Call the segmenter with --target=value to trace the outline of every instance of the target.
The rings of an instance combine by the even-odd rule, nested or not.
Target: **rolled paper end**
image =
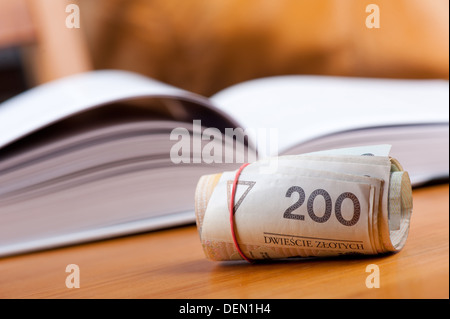
[[[211,196],[213,191],[219,181],[222,174],[213,174],[211,175],[205,175],[200,178],[197,184],[195,195],[195,207],[196,223],[198,230],[201,235],[201,229],[203,224],[203,220],[209,200]]]
[[[413,204],[411,183],[409,175],[406,171],[403,171],[401,166],[397,160],[391,158],[391,171],[389,184],[388,205],[388,220],[390,244],[384,246],[387,250],[396,252],[402,249],[406,242],[408,236]]]
[[[205,175],[200,178],[197,184],[195,195],[195,207],[196,223],[200,238],[206,257],[212,260],[217,260],[214,257],[214,253],[211,246],[204,242],[202,236],[202,229],[204,217],[210,198],[212,194],[222,175],[223,174],[214,174],[210,175]]]

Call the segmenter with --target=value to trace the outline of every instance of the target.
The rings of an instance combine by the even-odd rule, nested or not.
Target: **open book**
[[[376,144],[392,144],[391,154],[402,163],[416,185],[438,178],[448,178],[449,168],[449,98],[448,81],[434,80],[394,80],[309,76],[283,76],[250,81],[230,87],[210,98],[203,97],[126,71],[104,70],[77,75],[34,88],[0,105],[0,256],[180,225],[194,222],[194,191],[200,175],[235,169],[241,165],[237,159],[249,159],[249,149],[260,157],[287,154],[297,154],[336,148]]]

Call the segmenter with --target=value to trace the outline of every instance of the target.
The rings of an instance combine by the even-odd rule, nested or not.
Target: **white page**
[[[83,73],[58,80],[36,87],[5,102],[0,105],[0,148],[22,137],[43,127],[82,111],[102,105],[128,99],[162,97],[188,100],[215,109],[207,98],[165,84],[130,72],[114,70],[102,70]],[[220,115],[227,117],[224,113]],[[220,110],[215,110],[220,114]]]
[[[276,128],[278,132],[279,154],[299,143],[318,137],[336,132],[367,127],[435,123],[449,123],[449,95],[448,80],[399,80],[316,76],[281,76],[254,80],[235,85],[218,93],[211,98],[214,104],[234,117],[243,129]]]

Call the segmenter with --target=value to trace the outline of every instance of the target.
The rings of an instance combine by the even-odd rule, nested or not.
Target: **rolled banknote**
[[[412,205],[412,189],[408,174],[396,159],[389,157],[390,145],[378,145],[317,152],[299,155],[290,155],[264,159],[244,166],[238,171],[202,176],[197,185],[195,197],[196,222],[204,252],[208,259],[219,261],[244,259],[248,261],[294,257],[331,256],[353,254],[378,254],[401,251],[408,236]]]

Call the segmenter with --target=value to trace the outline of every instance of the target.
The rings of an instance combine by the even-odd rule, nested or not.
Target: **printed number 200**
[[[345,226],[352,226],[356,224],[360,218],[361,208],[358,198],[352,192],[343,192],[337,199],[335,205],[335,214],[338,221]],[[310,218],[317,223],[324,223],[331,217],[332,209],[332,199],[326,190],[322,189],[315,189],[310,195],[307,202],[307,211]],[[298,186],[291,186],[286,193],[286,197],[291,197],[293,193],[299,193],[299,199],[292,205],[285,210],[283,217],[289,219],[304,220],[305,216],[298,214],[293,214],[293,212],[303,204],[306,198],[304,190]],[[350,199],[353,203],[354,210],[352,218],[349,221],[342,216],[342,204],[345,199]],[[325,201],[325,211],[322,217],[317,216],[314,211],[314,201],[317,196],[322,196]]]

